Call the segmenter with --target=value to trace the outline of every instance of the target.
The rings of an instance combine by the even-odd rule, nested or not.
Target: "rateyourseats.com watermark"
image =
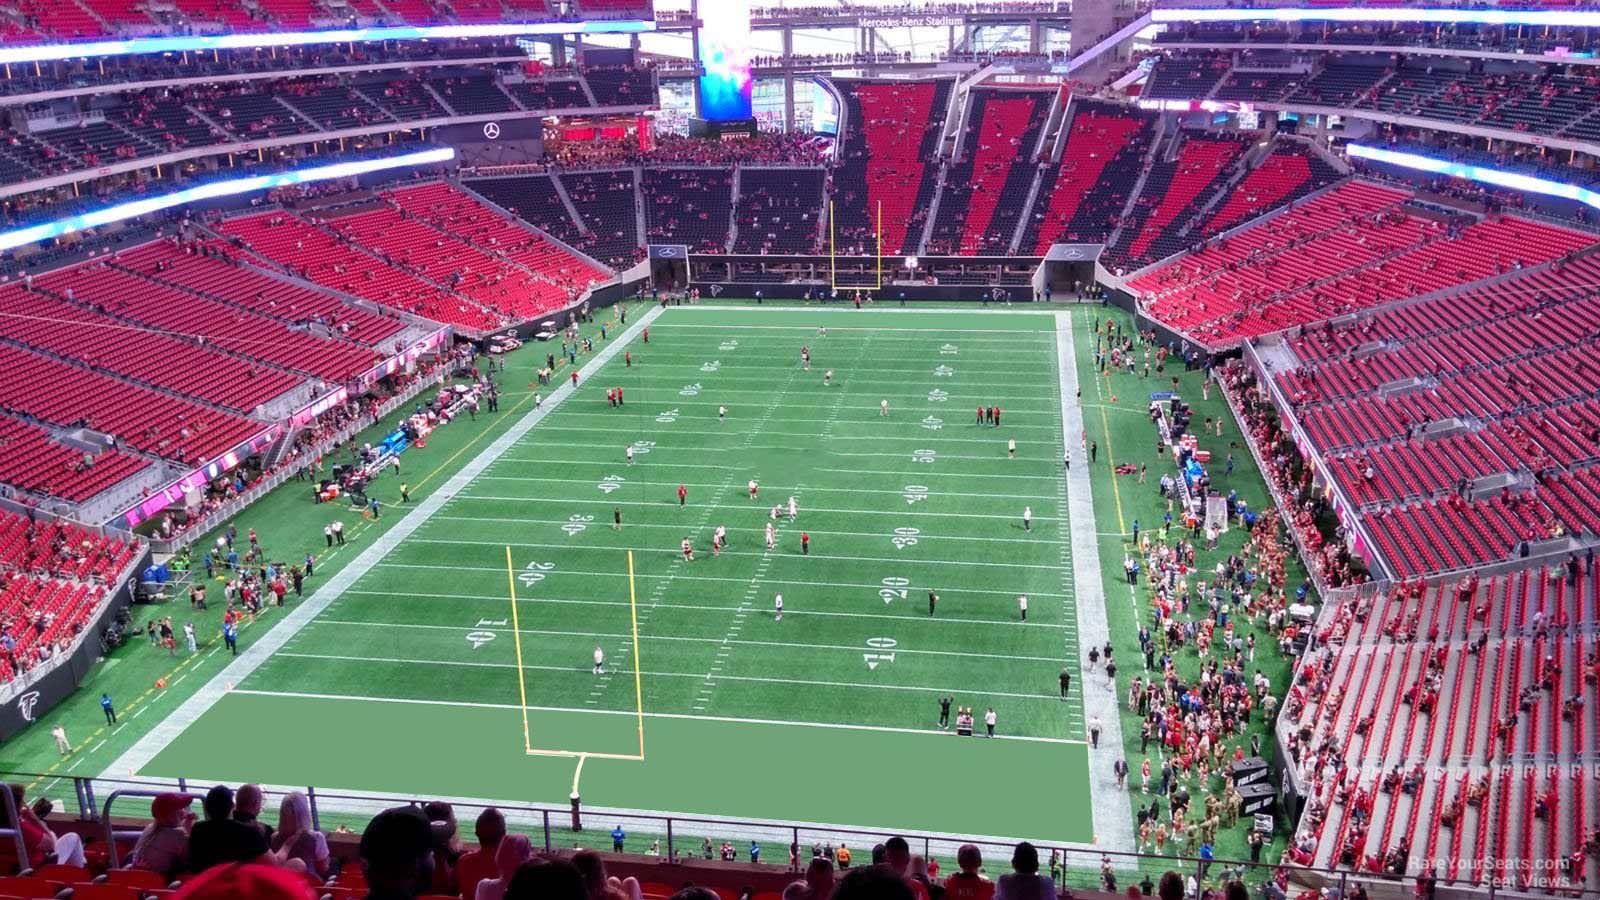
[[[1582,889],[1585,885],[1583,879],[1577,876],[1571,860],[1564,858],[1511,859],[1489,858],[1466,860],[1442,858],[1424,860],[1419,871],[1431,873],[1440,881],[1492,882],[1497,885],[1530,889]]]

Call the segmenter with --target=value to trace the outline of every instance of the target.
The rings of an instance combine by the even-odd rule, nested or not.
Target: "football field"
[[[1069,522],[1062,401],[1077,379],[1059,363],[1055,314],[675,307],[633,325],[585,366],[580,384],[545,387],[547,400],[421,503],[384,510],[399,522],[129,753],[140,775],[560,804],[576,787],[589,807],[1090,843],[1094,838],[1071,530],[1096,524]],[[955,707],[974,710],[977,737],[954,736]],[[1000,407],[1001,425],[977,423],[976,407]],[[939,697],[953,698],[951,727],[939,727]],[[1072,668],[1071,696],[1060,697],[1057,675]],[[986,709],[998,717],[995,740],[983,738]],[[714,554],[712,535],[724,526],[728,545]]]

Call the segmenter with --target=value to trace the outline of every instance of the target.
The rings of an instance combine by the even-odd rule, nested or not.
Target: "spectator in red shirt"
[[[963,844],[958,850],[956,859],[959,870],[946,879],[944,884],[946,900],[992,900],[995,888],[993,883],[979,874],[983,862],[979,848],[971,844]]]
[[[17,810],[29,867],[36,867],[52,862],[68,865],[85,866],[85,860],[81,838],[75,833],[55,835],[35,809],[25,803],[25,787],[17,782],[5,785],[11,792]],[[0,803],[0,825],[10,826],[4,806]]]
[[[458,893],[465,898],[475,897],[477,885],[482,880],[494,878],[500,874],[496,864],[496,850],[506,834],[506,824],[503,814],[494,807],[488,807],[481,812],[475,823],[475,834],[479,847],[463,854],[458,861],[455,872]]]

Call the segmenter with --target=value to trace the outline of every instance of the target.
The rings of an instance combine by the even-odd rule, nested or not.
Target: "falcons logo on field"
[[[18,702],[18,710],[23,720],[27,722],[33,722],[35,718],[34,712],[41,693],[37,691],[30,691],[21,695]]]

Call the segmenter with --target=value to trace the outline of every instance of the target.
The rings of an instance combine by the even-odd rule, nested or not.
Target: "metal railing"
[[[475,799],[443,798],[452,804],[457,821],[467,822],[491,804],[503,812],[511,829],[527,835],[547,852],[584,848],[612,849],[612,828],[623,827],[625,852],[655,854],[665,863],[719,856],[721,844],[733,842],[739,859],[748,861],[751,845],[760,849],[760,861],[789,872],[805,866],[815,851],[834,855],[841,844],[849,848],[856,865],[870,865],[871,848],[893,836],[903,837],[927,860],[940,860],[944,872],[953,872],[956,849],[966,843],[980,848],[992,876],[1007,870],[1016,839],[923,832],[907,829],[858,827],[668,814]],[[1324,891],[1324,900],[1343,900],[1361,887],[1375,900],[1417,896],[1417,878],[1291,864],[1112,851],[1065,842],[1034,839],[1044,872],[1053,857],[1060,890],[1123,890],[1171,871],[1201,887],[1242,880],[1262,900],[1282,900],[1308,890]],[[83,822],[102,825],[112,866],[121,862],[115,839],[132,836],[113,827],[113,816],[148,819],[148,806],[128,807],[127,800],[150,798],[167,791],[200,793],[189,779],[144,778],[58,777],[26,773],[0,773],[0,782],[44,783],[45,791],[68,780],[74,784],[75,805],[63,811]],[[358,834],[375,813],[394,806],[419,806],[431,799],[395,794],[327,791],[311,787],[264,786],[264,810],[292,790],[306,793],[317,829]],[[1438,880],[1435,893],[1437,898],[1561,897],[1600,900],[1600,893],[1554,871],[1545,879],[1518,878],[1527,888],[1511,887],[1512,878],[1475,882]],[[2,791],[5,812],[16,819],[9,791]],[[0,837],[12,836],[12,830],[0,828]]]

